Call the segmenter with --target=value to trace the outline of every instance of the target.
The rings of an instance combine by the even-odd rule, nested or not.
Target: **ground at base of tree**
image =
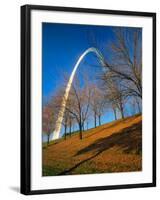
[[[67,136],[67,140],[61,139],[55,141],[48,146],[43,148],[42,157],[43,170],[42,175],[45,176],[64,175],[81,174],[104,173],[123,172],[142,171],[142,115],[136,115],[135,116],[126,118],[122,120],[118,120],[107,124],[102,125],[84,132],[82,141],[79,138],[79,134],[75,134],[71,137]]]

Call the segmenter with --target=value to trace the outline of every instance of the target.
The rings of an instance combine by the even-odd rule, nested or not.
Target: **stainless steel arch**
[[[68,82],[65,90],[64,96],[62,100],[62,104],[59,112],[57,122],[56,120],[55,132],[54,130],[52,140],[58,139],[60,134],[61,127],[64,113],[65,112],[65,108],[68,97],[71,87],[76,71],[81,62],[86,55],[91,52],[95,53],[99,60],[102,66],[104,66],[104,60],[103,56],[99,50],[93,47],[89,48],[83,52],[83,53],[79,58],[74,67]]]

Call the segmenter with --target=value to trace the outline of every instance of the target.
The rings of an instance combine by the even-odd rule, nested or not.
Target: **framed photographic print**
[[[156,13],[125,11],[103,10],[94,9],[29,5],[23,5],[21,9],[21,194],[36,194],[116,189],[146,187],[156,186]]]

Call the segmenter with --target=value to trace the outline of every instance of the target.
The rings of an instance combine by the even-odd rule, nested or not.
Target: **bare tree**
[[[71,98],[68,98],[67,105],[66,103],[65,116],[63,117],[66,117],[66,126],[69,127],[69,132],[68,133],[70,136],[71,138],[72,131],[72,127],[75,123],[76,122],[75,117],[73,114],[74,113],[69,112],[72,110],[72,105]]]
[[[47,144],[49,144],[50,140],[50,136],[53,131],[54,131],[55,127],[55,119],[54,112],[50,104],[47,105],[46,104],[43,108],[42,119],[42,129],[43,135],[44,133],[47,137]]]
[[[111,106],[113,110],[115,117],[116,120],[117,118],[117,109],[120,113],[122,118],[124,118],[124,107],[126,102],[129,95],[126,90],[123,86],[119,81],[119,79],[113,79],[112,72],[108,72],[108,75],[107,73],[106,78],[103,85],[103,89],[105,90],[105,94],[107,102],[110,103]]]
[[[94,86],[92,83],[91,88],[92,92],[91,103],[91,109],[93,113],[94,119],[94,125],[96,128],[97,124],[97,117],[98,119],[99,125],[101,125],[101,117],[104,113],[104,112],[106,109],[107,102],[106,101],[104,93],[94,84]]]
[[[130,107],[130,111],[132,115],[134,115],[138,113],[140,114],[142,112],[141,109],[141,99],[136,97],[131,97],[129,100]]]
[[[117,120],[117,107],[115,103],[113,102],[115,101],[111,101],[110,104],[114,114],[115,120]]]
[[[97,113],[99,125],[101,125],[101,118],[104,113],[106,110],[107,106],[107,102],[105,98],[104,97],[104,93],[103,95],[102,91],[100,91],[99,94],[97,101]]]
[[[99,49],[102,53],[103,54],[102,61],[104,63],[103,68],[105,69],[100,72],[101,73],[102,72],[100,79],[104,80],[106,77],[106,73],[110,72],[114,73],[115,78],[120,80],[123,85],[130,95],[131,96],[136,96],[142,99],[142,29],[140,28],[132,28],[118,27],[114,27],[109,30],[112,30],[112,35],[114,39],[109,41],[108,44],[104,46],[104,42],[101,42],[92,32],[91,36],[88,40],[91,46],[94,46]],[[102,36],[105,37],[105,35]]]
[[[94,126],[96,129],[97,125],[97,120],[98,108],[97,101],[98,97],[98,93],[95,86],[92,86],[92,92],[91,105],[91,109],[93,113],[94,121]]]
[[[75,122],[75,117],[71,114],[69,114],[69,121],[68,119],[69,123],[68,121],[69,125],[69,134],[71,138],[72,132],[72,128]]]
[[[78,124],[79,128],[80,139],[82,139],[83,138],[82,133],[84,124],[87,118],[87,115],[89,111],[90,102],[91,92],[89,88],[88,86],[87,88],[87,84],[82,88],[80,87],[80,83],[78,79],[76,79],[72,85],[72,86],[68,100],[72,106],[67,106],[69,105],[67,102],[66,108],[75,118]]]
[[[109,71],[113,72],[115,77],[121,81],[122,83],[123,81],[123,86],[127,89],[130,94],[130,95],[137,96],[142,99],[142,44],[141,33],[141,29],[136,28],[132,28],[128,29],[118,27],[120,28],[114,28],[113,32],[116,39],[112,41],[108,49],[110,57],[110,58],[104,60],[105,64],[106,70],[103,70],[104,74],[103,78],[105,78],[105,74]]]
[[[63,119],[62,124],[64,127],[64,137],[66,141],[67,135],[67,128],[69,124],[69,113],[66,109],[63,115]]]

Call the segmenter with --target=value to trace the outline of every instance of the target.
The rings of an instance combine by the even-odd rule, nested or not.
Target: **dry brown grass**
[[[90,130],[83,132],[83,140],[80,140],[78,134],[74,135],[66,140],[58,140],[54,143],[43,149],[43,174],[44,176],[71,174],[78,174],[112,172],[121,172],[138,171],[142,170],[142,116],[138,116],[130,117],[123,120],[118,120],[114,122],[106,124]]]

